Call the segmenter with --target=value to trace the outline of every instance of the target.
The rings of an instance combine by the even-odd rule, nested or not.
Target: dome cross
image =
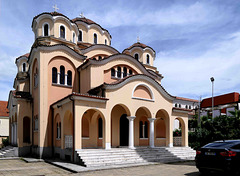
[[[55,13],[58,9],[59,11],[59,9],[56,4],[52,7],[54,8],[54,11]]]

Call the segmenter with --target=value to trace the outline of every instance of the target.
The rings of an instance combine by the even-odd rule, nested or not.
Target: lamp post
[[[214,79],[212,76],[210,79],[212,83],[212,120],[214,116],[214,100],[213,96],[214,88]]]

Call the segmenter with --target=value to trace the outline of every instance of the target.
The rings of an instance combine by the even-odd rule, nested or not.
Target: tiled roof
[[[8,117],[9,116],[8,112],[9,114],[9,109],[8,111],[7,106],[8,102],[6,101],[0,101],[0,116]]]
[[[155,53],[155,50],[154,50],[150,47],[142,43],[138,42],[136,43],[135,43],[129,47],[124,50],[123,53],[125,50],[129,50],[135,47],[140,47],[144,49],[148,47],[149,48],[153,50]]]
[[[27,53],[23,55],[22,55],[17,58],[16,57],[16,61],[22,57],[27,57],[28,58],[30,54],[31,53]]]
[[[225,94],[224,95],[216,96],[214,98],[214,106],[221,105],[223,105],[233,103],[239,102],[239,93],[235,92],[231,93]],[[203,99],[201,103],[201,108],[211,107],[212,105],[212,97],[204,99]]]
[[[35,19],[44,14],[48,14],[54,16],[62,16],[66,18],[70,21],[72,22],[68,17],[58,12],[54,11],[55,12],[44,12],[34,17],[32,21],[32,26],[33,28],[33,23]]]
[[[186,98],[180,97],[176,97],[176,99],[182,100],[196,102],[200,102],[198,100]]]
[[[84,22],[88,24],[97,24],[95,22],[91,20],[86,18],[81,18],[77,17],[71,20],[74,22],[79,21],[80,21]]]

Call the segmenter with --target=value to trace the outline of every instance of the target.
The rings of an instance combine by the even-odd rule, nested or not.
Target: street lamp
[[[212,76],[210,79],[212,83],[212,120],[214,116],[214,100],[213,96],[214,88],[214,79]]]

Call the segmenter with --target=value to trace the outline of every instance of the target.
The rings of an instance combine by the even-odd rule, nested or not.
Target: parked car
[[[221,141],[216,141],[208,144],[202,147],[198,150],[196,152],[195,163],[196,161],[196,167],[199,169],[200,173],[208,173],[211,171],[221,171],[226,173],[224,174],[230,175],[235,174],[240,175],[240,140],[225,140]]]

